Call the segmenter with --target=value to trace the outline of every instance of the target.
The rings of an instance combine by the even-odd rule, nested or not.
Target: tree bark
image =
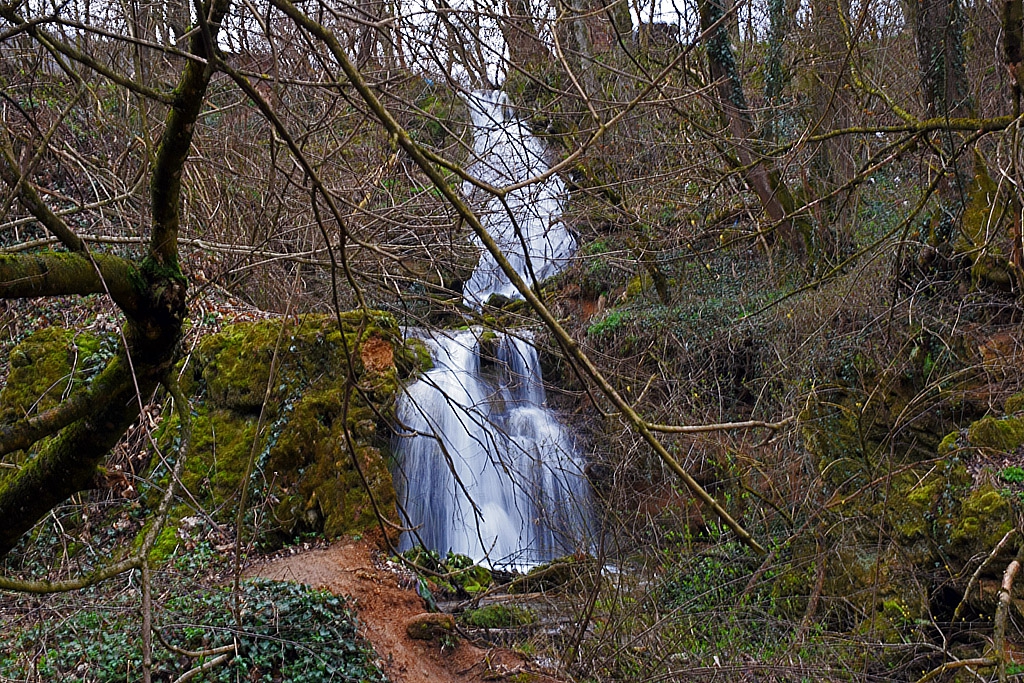
[[[849,128],[852,124],[848,64],[848,48],[845,41],[841,39],[845,32],[839,12],[849,17],[850,0],[840,0],[838,10],[834,0],[811,0],[811,13],[814,68],[810,70],[811,87],[814,109],[812,113],[813,120],[809,135],[817,135],[830,130]],[[814,173],[823,184],[826,193],[843,184],[854,172],[850,138],[846,136],[838,136],[820,143],[814,157]]]
[[[112,255],[100,254],[91,257],[83,253],[45,252],[40,254],[20,255],[0,255],[0,298],[8,299],[53,296],[99,294],[109,293],[119,307],[128,314],[140,309],[141,303],[136,289],[132,284],[137,275],[137,269],[133,263]]]
[[[510,69],[531,72],[536,67],[550,62],[552,55],[540,39],[527,0],[506,0],[506,15],[498,21],[509,52]]]
[[[974,115],[969,95],[963,43],[964,19],[958,0],[921,0],[908,3],[911,13],[911,22],[915,30],[915,40],[925,107],[930,117],[968,118]]]
[[[975,112],[969,94],[963,43],[964,19],[958,0],[921,0],[908,3],[910,23],[913,27],[922,88],[923,103],[928,116],[945,119],[972,118]],[[941,207],[933,231],[937,242],[948,242],[960,227],[973,173],[968,163],[957,163],[956,156],[962,145],[963,136],[950,132],[941,135],[937,150],[941,159],[944,177],[938,188]]]
[[[63,410],[0,428],[0,436],[8,437],[9,445],[54,435],[27,463],[0,486],[0,557],[6,556],[22,536],[53,508],[71,496],[92,486],[98,465],[134,421],[174,362],[186,309],[187,283],[179,267],[177,242],[181,219],[181,177],[191,146],[195,124],[201,110],[212,73],[212,48],[231,0],[218,0],[202,7],[200,26],[190,39],[189,50],[200,59],[186,61],[177,85],[151,172],[150,195],[151,226],[146,257],[137,265],[116,257],[83,252],[0,257],[0,297],[7,298],[109,292],[127,316],[123,347],[89,387],[90,409],[79,419],[77,412],[83,398],[75,395]],[[58,220],[8,162],[0,175],[15,190],[21,202],[39,221]]]
[[[770,162],[759,154],[752,120],[734,58],[722,0],[700,0],[699,7],[702,33],[710,31],[707,41],[707,56],[710,75],[715,85],[718,102],[728,127],[745,182],[757,195],[764,210],[794,254],[803,259],[806,255],[805,237],[801,234],[791,214],[795,208],[795,201],[790,191]]]
[[[1004,62],[1012,81],[1014,108],[1014,118],[1020,116],[1020,105],[1022,85],[1024,85],[1024,37],[1024,0],[1004,0],[1002,19],[1003,29]]]

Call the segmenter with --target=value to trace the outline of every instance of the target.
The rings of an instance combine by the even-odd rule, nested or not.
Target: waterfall
[[[513,191],[505,197],[506,209],[501,200],[469,183],[465,183],[465,192],[476,209],[483,225],[492,236],[515,270],[531,285],[556,273],[563,268],[575,250],[575,242],[560,218],[564,185],[556,175],[545,180]],[[467,97],[473,125],[475,161],[467,169],[472,175],[492,186],[499,187],[521,182],[541,174],[548,169],[543,142],[532,135],[524,123],[511,114],[506,94],[499,91],[478,91]],[[477,240],[481,253],[480,261],[464,289],[464,300],[467,305],[479,307],[494,293],[516,299],[519,294],[491,256]]]
[[[409,388],[397,406],[397,419],[403,431],[395,437],[395,486],[405,523],[417,530],[403,534],[400,545],[403,550],[419,543],[444,553],[450,550],[490,564],[531,565],[586,547],[590,521],[590,490],[583,473],[583,461],[567,429],[547,407],[538,356],[529,334],[500,334],[476,329],[439,333],[426,338],[435,366]],[[516,270],[531,284],[560,271],[576,246],[559,215],[564,186],[554,177],[507,193],[504,204],[467,182],[464,189],[487,228]],[[469,172],[494,187],[515,184],[547,171],[543,146],[510,111],[504,93],[485,91],[466,96],[473,122],[475,160]],[[512,298],[520,295],[493,259],[483,248],[479,264],[463,290],[466,304],[478,308],[494,293]]]

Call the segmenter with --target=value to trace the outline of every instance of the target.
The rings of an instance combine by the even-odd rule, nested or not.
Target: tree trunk
[[[1015,118],[1020,116],[1020,105],[1022,85],[1024,81],[1024,58],[1022,54],[1024,50],[1024,2],[1020,0],[1004,0],[1002,19],[1004,40],[1004,62],[1012,81],[1014,109],[1013,114]]]
[[[0,178],[15,191],[18,201],[42,223],[53,229],[70,252],[0,257],[0,298],[18,298],[108,292],[126,316],[124,345],[90,386],[54,410],[0,427],[0,455],[25,447],[27,443],[53,435],[23,467],[0,483],[0,557],[4,557],[25,534],[56,505],[93,485],[98,466],[138,416],[175,360],[186,310],[187,283],[179,267],[177,242],[181,219],[181,176],[212,72],[208,39],[214,43],[230,0],[217,0],[216,4],[202,8],[210,23],[191,36],[189,50],[201,59],[184,63],[151,170],[150,195],[151,222],[146,256],[136,265],[114,256],[88,253],[82,241],[42,202],[30,181],[22,177],[11,153],[0,156]],[[28,26],[25,31],[39,42],[56,42],[39,27]],[[1,11],[8,22],[25,25],[10,7]]]
[[[715,85],[718,102],[728,127],[745,182],[756,193],[765,212],[771,221],[778,226],[779,233],[793,252],[802,260],[806,255],[805,239],[791,215],[795,207],[795,201],[787,186],[772,166],[771,162],[760,155],[752,121],[735,61],[730,40],[727,22],[721,20],[724,15],[722,0],[700,0],[701,31],[712,30],[707,40],[707,54],[710,76]]]
[[[845,31],[839,13],[849,16],[850,0],[840,0],[838,11],[834,0],[811,0],[811,17],[813,41],[812,56],[814,63],[810,73],[812,98],[814,107],[809,135],[816,135],[835,129],[847,128],[852,124],[851,109],[851,86],[848,68],[848,47],[844,39]],[[849,136],[839,136],[820,143],[814,157],[814,173],[827,192],[842,184],[852,175],[854,166]]]
[[[957,0],[921,0],[909,3],[912,10],[911,22],[915,30],[915,39],[925,108],[929,117],[967,118],[973,116],[973,106],[970,102],[963,44],[964,20],[962,11]]]
[[[506,15],[499,20],[499,25],[508,48],[510,71],[517,70],[532,72],[536,67],[546,64],[551,61],[551,54],[540,39],[530,10],[529,3],[525,0],[506,0]]]
[[[963,44],[964,18],[958,0],[922,0],[908,3],[910,23],[914,30],[924,106],[928,117],[955,118],[971,118],[974,114],[967,79]],[[963,134],[948,132],[940,136],[939,149],[944,177],[938,187],[940,213],[933,225],[934,242],[942,243],[951,241],[954,233],[961,228],[962,218],[973,173],[970,164],[957,162],[956,155],[962,146]]]

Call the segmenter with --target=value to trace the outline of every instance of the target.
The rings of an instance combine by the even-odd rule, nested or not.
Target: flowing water
[[[403,550],[418,543],[444,553],[450,550],[483,562],[527,566],[586,547],[590,523],[590,490],[583,474],[583,461],[569,433],[547,406],[537,352],[527,335],[497,334],[475,329],[438,334],[428,339],[435,367],[407,389],[398,406],[397,417],[404,430],[395,440],[396,462],[395,483],[405,522],[418,530],[402,535]],[[556,273],[571,255],[576,245],[559,218],[563,185],[555,176],[506,195],[506,204],[467,185],[465,189],[486,227],[519,273],[530,283]],[[474,127],[473,175],[494,186],[506,186],[539,175],[547,169],[543,146],[509,111],[503,92],[478,92],[468,98]],[[518,292],[486,251],[464,290],[466,304],[478,307],[494,293],[517,298]]]
[[[562,269],[575,250],[575,241],[561,220],[561,200],[565,193],[564,184],[554,175],[544,181],[512,191],[505,198],[505,207],[500,199],[467,183],[464,189],[485,227],[495,240],[515,270],[531,285],[552,275]],[[474,162],[468,169],[471,174],[492,186],[499,187],[521,182],[547,171],[546,151],[541,141],[532,135],[524,123],[510,113],[507,96],[499,91],[478,91],[468,98],[474,133]],[[464,288],[465,303],[478,308],[494,293],[513,298],[520,295],[490,254],[477,242],[482,254],[477,267]]]

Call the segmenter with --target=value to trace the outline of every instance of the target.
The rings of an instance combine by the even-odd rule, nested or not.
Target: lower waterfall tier
[[[399,434],[394,449],[398,459],[394,480],[405,523],[416,530],[402,535],[402,550],[418,544],[445,554],[448,550],[494,565],[530,565],[588,547],[591,507],[589,486],[583,475],[583,462],[569,433],[546,406],[536,350],[528,340],[507,335],[499,336],[494,359],[481,363],[479,330],[464,330],[429,340],[435,365],[422,379],[411,386],[398,405]]]

